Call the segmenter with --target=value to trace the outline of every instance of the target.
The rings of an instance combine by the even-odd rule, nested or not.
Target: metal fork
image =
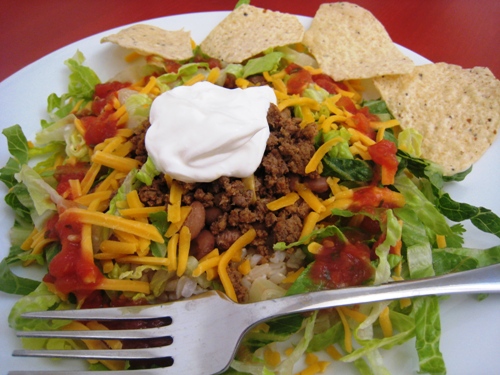
[[[20,337],[55,337],[97,339],[117,339],[122,340],[167,337],[171,338],[171,344],[159,347],[139,349],[103,350],[14,350],[13,356],[22,356],[97,359],[148,359],[169,357],[173,361],[170,367],[150,370],[140,370],[141,374],[191,374],[204,375],[220,373],[229,367],[242,336],[254,326],[262,322],[278,316],[340,306],[420,296],[437,295],[488,293],[500,293],[500,263],[488,267],[431,278],[390,283],[377,286],[354,287],[342,289],[314,292],[248,304],[236,304],[223,294],[216,291],[208,292],[190,299],[157,305],[81,310],[36,312],[23,314],[25,318],[64,319],[83,321],[91,320],[106,321],[160,318],[170,317],[171,324],[157,328],[123,330],[81,331],[21,331],[16,333]],[[77,372],[69,370],[65,372],[43,371],[10,371],[9,375],[44,374],[90,374],[85,371]],[[114,371],[114,375],[131,373],[131,371]]]

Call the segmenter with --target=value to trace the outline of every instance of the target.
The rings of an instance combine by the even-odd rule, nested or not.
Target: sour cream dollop
[[[152,103],[150,114],[151,127],[146,131],[145,144],[148,154],[158,170],[184,182],[210,182],[222,176],[244,178],[253,174],[261,162],[269,135],[267,116],[270,103],[276,104],[276,98],[273,90],[267,86],[252,87],[245,89],[228,89],[206,82],[200,82],[190,86],[179,86],[158,96]]]

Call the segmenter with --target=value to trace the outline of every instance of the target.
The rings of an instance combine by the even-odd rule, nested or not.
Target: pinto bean
[[[214,222],[222,215],[222,211],[220,208],[216,207],[210,207],[205,209],[205,221],[208,226],[209,226]]]
[[[200,259],[214,249],[215,242],[215,238],[209,230],[203,229],[196,238],[192,241],[191,246],[191,251],[192,255],[196,257],[198,260]]]
[[[304,184],[312,191],[316,193],[323,193],[329,190],[329,186],[326,180],[327,179],[323,177],[319,177],[314,179],[308,178],[304,181]]]
[[[191,238],[193,239],[197,237],[202,229],[204,228],[205,224],[205,209],[203,205],[198,201],[194,201],[191,205],[191,211],[185,220],[184,225],[188,227],[191,233]]]
[[[219,249],[224,251],[228,249],[241,235],[240,231],[239,231],[235,229],[226,229],[218,235],[216,237],[216,242],[217,246]]]

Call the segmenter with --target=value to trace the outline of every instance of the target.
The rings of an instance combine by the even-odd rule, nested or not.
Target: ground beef
[[[261,164],[254,175],[256,187],[257,200],[241,179],[222,177],[211,183],[180,183],[183,190],[183,204],[189,205],[194,201],[201,202],[206,209],[213,207],[219,208],[218,215],[211,217],[207,227],[215,237],[215,241],[220,250],[226,250],[238,237],[252,226],[259,229],[257,237],[252,244],[261,255],[268,256],[272,251],[272,244],[277,241],[292,242],[298,240],[302,229],[302,221],[311,209],[301,200],[290,206],[276,212],[270,212],[265,204],[293,191],[294,183],[305,178],[305,167],[315,152],[314,141],[316,127],[312,125],[300,128],[300,119],[291,118],[288,111],[280,112],[274,104],[269,109],[267,118],[270,129],[270,135]],[[156,206],[168,203],[168,189],[162,176],[157,176],[151,186],[144,186],[139,189],[139,197],[146,206]],[[147,157],[144,145],[144,134],[150,124],[146,123],[135,133],[131,140],[134,145],[134,158],[143,159]]]
[[[138,194],[141,201],[145,206],[149,207],[167,205],[169,197],[168,192],[168,187],[164,178],[155,178],[150,186],[145,185],[141,186],[138,190]]]
[[[146,132],[150,125],[149,121],[145,121],[145,122],[136,128],[133,135],[130,139],[130,141],[133,145],[130,157],[135,159],[144,164],[147,160],[147,153],[144,140]]]
[[[242,285],[242,276],[240,272],[233,266],[235,265],[230,265],[227,269],[228,271],[228,275],[235,290],[235,293],[238,301],[241,302],[245,301],[246,296],[247,292],[246,288]]]
[[[303,182],[306,178],[305,167],[315,152],[314,141],[316,133],[316,126],[312,124],[301,129],[300,125],[301,119],[292,118],[288,111],[280,112],[276,105],[271,105],[267,117],[270,130],[270,134],[261,164],[254,174],[257,198],[245,185],[241,179],[222,177],[210,183],[181,183],[183,191],[182,201],[185,206],[195,201],[201,202],[209,214],[206,219],[206,229],[210,231],[214,237],[216,246],[223,252],[242,234],[252,227],[257,231],[257,237],[248,247],[267,258],[271,255],[273,244],[280,241],[288,243],[298,241],[302,228],[302,222],[311,209],[304,201],[298,200],[295,204],[274,212],[268,211],[266,204],[292,191],[296,182]],[[139,189],[139,197],[146,206],[168,204],[168,190],[163,176],[157,176],[151,186],[144,186]],[[149,124],[145,124],[131,139],[135,146],[134,157],[140,160],[145,158],[144,135]],[[313,172],[307,178],[317,178],[317,173]],[[241,285],[235,279],[234,285]]]

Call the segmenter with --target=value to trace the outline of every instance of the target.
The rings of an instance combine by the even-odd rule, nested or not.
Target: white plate
[[[4,128],[19,123],[30,140],[40,126],[40,119],[45,117],[46,97],[54,92],[60,95],[66,91],[68,71],[63,62],[74,55],[77,49],[83,52],[86,58],[86,64],[95,70],[102,81],[106,80],[125,67],[124,57],[126,52],[113,45],[99,43],[102,37],[120,29],[116,29],[92,36],[64,47],[29,65],[0,83],[0,128]],[[494,295],[479,303],[471,296],[454,297],[442,302],[442,335],[441,348],[450,374],[492,374],[500,368],[500,358],[498,351],[500,332],[500,320],[497,315],[500,310],[500,296]],[[497,164],[500,159],[500,144],[498,140],[478,163],[464,182],[452,184],[447,188],[455,200],[489,208],[500,214],[500,200],[497,195],[497,188],[500,184],[500,175]],[[48,360],[13,358],[10,354],[12,349],[20,347],[20,342],[7,324],[7,316],[17,297],[0,293],[0,311],[3,316],[0,322],[0,361],[3,371],[18,369],[51,369],[63,367],[75,370],[84,366],[78,361],[69,363]],[[228,12],[211,12],[188,14],[154,19],[144,22],[172,30],[183,28],[191,31],[193,39],[199,42]],[[418,360],[413,348],[414,341],[383,353],[387,365],[393,374],[417,374]],[[2,199],[0,205],[0,241],[2,245],[0,256],[4,257],[8,251],[8,231],[12,223],[12,214]],[[484,248],[498,244],[498,239],[474,230],[469,227],[466,246]],[[5,138],[0,135],[0,165],[4,166],[9,157]],[[357,372],[334,362],[326,373],[347,374]],[[403,51],[419,65],[430,61],[401,46]],[[307,27],[311,18],[299,17],[300,21]],[[1,183],[0,195],[4,196],[8,191]]]

